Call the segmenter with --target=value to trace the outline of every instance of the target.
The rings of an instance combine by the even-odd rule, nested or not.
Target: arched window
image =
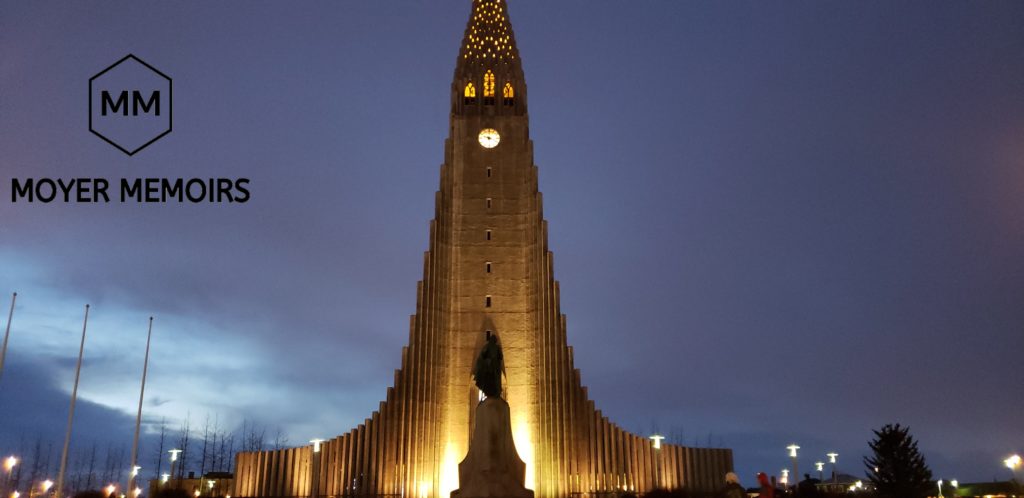
[[[476,95],[476,89],[472,82],[470,82],[465,86],[464,91],[464,104],[470,104],[475,103]]]
[[[514,104],[514,89],[510,82],[506,82],[503,88],[503,105],[510,106]]]
[[[492,71],[488,70],[484,76],[483,96],[485,104],[493,104],[495,95],[495,77]]]

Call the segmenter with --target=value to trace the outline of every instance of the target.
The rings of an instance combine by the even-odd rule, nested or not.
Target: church
[[[459,487],[457,465],[467,454],[476,406],[482,397],[472,378],[474,362],[488,335],[496,335],[504,355],[505,374],[501,382],[510,413],[515,448],[526,465],[525,485],[540,498],[588,495],[640,494],[657,488],[708,491],[719,489],[733,466],[731,449],[687,448],[625,431],[602,414],[589,397],[567,341],[565,316],[560,312],[558,283],[555,278],[529,128],[527,87],[505,0],[475,0],[459,51],[450,94],[450,125],[424,264],[407,346],[401,351],[401,365],[379,406],[360,426],[329,440],[283,450],[241,453],[237,457],[233,497],[289,497],[394,496],[422,498],[446,498]]]

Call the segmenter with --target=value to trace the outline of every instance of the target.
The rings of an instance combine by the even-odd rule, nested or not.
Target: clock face
[[[500,135],[496,130],[489,128],[481,130],[478,136],[479,143],[484,147],[489,149],[497,146],[500,141]]]

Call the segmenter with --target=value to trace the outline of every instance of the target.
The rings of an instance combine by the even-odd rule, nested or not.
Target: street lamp
[[[801,447],[794,443],[786,447],[789,451],[789,455],[792,459],[794,480],[799,481],[798,463],[797,456],[797,451]]]
[[[312,450],[311,481],[310,498],[319,498],[319,485],[321,470],[321,446],[324,440],[319,438],[316,438],[309,441],[313,445]]]
[[[4,459],[4,469],[9,475],[13,470],[13,468],[17,465],[18,459],[12,455]]]
[[[178,459],[178,455],[183,452],[183,450],[175,448],[167,451],[170,455],[170,476],[174,478],[175,470],[175,464]]]
[[[819,473],[819,481],[823,481],[823,470],[825,463],[820,461],[815,463],[816,469]]]
[[[791,472],[787,469],[782,469],[781,472],[782,476],[781,477],[781,482],[784,486],[788,486],[789,482],[789,472]]]
[[[53,485],[54,484],[52,480],[47,479],[41,483],[40,487],[43,494],[43,495],[47,495],[46,494]]]
[[[109,485],[104,488],[105,496],[107,498],[108,498],[113,495],[113,494],[116,490],[116,486],[113,484],[107,484]]]
[[[656,461],[656,479],[657,487],[661,488],[661,457],[660,451],[655,455]],[[653,447],[656,451],[661,449],[661,442],[665,437],[659,434],[655,434],[648,437],[653,441]]]
[[[838,453],[832,452],[825,455],[829,457],[829,461],[832,465],[833,483],[837,483],[837,479],[836,466]]]
[[[166,484],[168,481],[170,476],[171,475],[167,473],[163,473],[162,475],[161,473],[161,481],[160,479],[161,484]]]
[[[1022,459],[1020,455],[1015,454],[1004,460],[1004,465],[1011,470],[1014,479],[1016,479],[1016,474],[1017,468],[1021,467]]]

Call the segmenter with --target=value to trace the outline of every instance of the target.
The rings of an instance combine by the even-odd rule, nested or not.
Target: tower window
[[[486,273],[491,273],[492,271],[492,263],[488,261],[485,265]]]
[[[495,96],[495,77],[492,71],[488,70],[484,76],[484,85],[483,90],[484,104],[489,105],[493,105]]]
[[[489,179],[492,175],[492,169],[491,167],[487,167],[486,170],[486,175]]]
[[[485,301],[485,307],[490,308],[492,304],[492,299],[490,295],[487,295]]]
[[[486,230],[485,236],[486,238],[486,240],[490,241],[492,238],[492,231],[490,230]]]
[[[503,104],[506,106],[512,106],[514,103],[514,89],[510,82],[506,82],[503,88]]]
[[[476,89],[472,82],[468,82],[464,89],[464,104],[471,104],[475,103],[476,99]]]
[[[489,210],[492,206],[492,198],[486,198],[486,206]]]

